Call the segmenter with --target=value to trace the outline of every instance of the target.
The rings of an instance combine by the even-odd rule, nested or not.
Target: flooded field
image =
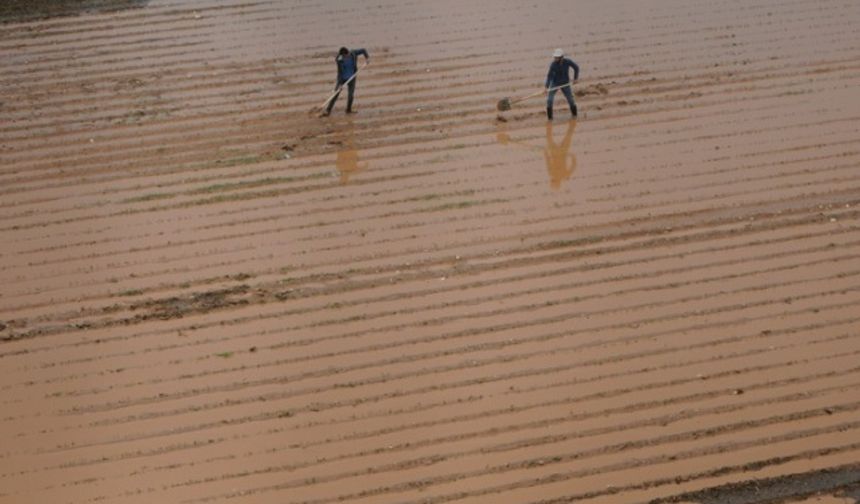
[[[0,503],[530,503],[854,503],[860,500],[860,3],[853,0],[453,1],[95,1],[14,3],[0,9],[0,478]],[[498,113],[496,102],[540,91],[555,47],[562,47],[583,69],[575,90],[580,119],[571,122],[562,96],[556,97],[555,121],[547,122],[541,96]],[[328,119],[308,113],[331,93],[340,46],[367,48],[372,62],[357,78],[356,115],[345,115],[343,95]]]

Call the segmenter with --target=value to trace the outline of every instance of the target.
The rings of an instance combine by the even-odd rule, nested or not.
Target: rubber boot
[[[572,105],[570,108],[572,117],[575,118],[579,117],[578,116],[577,113],[577,109],[576,105]]]
[[[548,120],[552,120],[553,118],[553,111],[552,107],[547,107],[546,111]]]

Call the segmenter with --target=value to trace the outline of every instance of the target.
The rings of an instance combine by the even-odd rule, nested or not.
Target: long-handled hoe
[[[515,104],[535,97],[544,94],[544,90],[542,90],[524,97],[512,100],[509,98],[504,98],[497,103],[497,109],[500,111],[506,111],[511,110],[513,104]],[[567,87],[572,85],[572,82],[559,86],[551,88],[546,91],[552,91]]]

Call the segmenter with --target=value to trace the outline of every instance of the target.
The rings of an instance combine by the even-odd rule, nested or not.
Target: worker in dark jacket
[[[569,74],[569,69],[573,67],[574,73],[574,83],[579,79],[579,66],[572,60],[564,57],[563,49],[556,49],[553,54],[553,61],[550,66],[545,85],[545,92],[547,95],[547,116],[550,121],[553,117],[553,104],[555,96],[557,90],[550,90],[551,88],[561,86],[570,83]],[[577,118],[577,108],[573,96],[571,85],[560,88],[568,102],[573,117]]]
[[[341,47],[336,57],[337,73],[337,77],[336,90],[338,91],[328,104],[323,116],[328,116],[331,112],[343,86],[348,80],[348,93],[346,113],[353,113],[352,106],[353,104],[356,80],[353,76],[358,72],[358,56],[363,55],[366,62],[370,62],[368,52],[364,49],[358,49],[351,51],[345,47]]]

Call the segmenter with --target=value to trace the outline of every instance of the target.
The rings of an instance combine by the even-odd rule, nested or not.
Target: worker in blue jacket
[[[348,93],[346,113],[350,114],[353,113],[352,108],[356,83],[357,78],[352,78],[356,73],[358,69],[358,56],[363,55],[366,62],[370,62],[368,52],[364,49],[358,49],[351,51],[345,47],[341,47],[335,59],[337,67],[337,75],[336,90],[339,90],[330,101],[322,116],[329,116],[339,95],[342,86],[349,81],[347,85],[348,89]]]
[[[557,90],[550,90],[551,88],[561,86],[570,83],[569,74],[570,67],[574,70],[574,83],[579,79],[579,66],[569,58],[565,58],[562,49],[556,49],[553,54],[553,61],[550,65],[545,84],[545,94],[547,94],[547,116],[550,121],[553,117],[553,104],[555,96]],[[577,108],[573,96],[571,85],[560,88],[566,98],[573,118],[577,118]]]

